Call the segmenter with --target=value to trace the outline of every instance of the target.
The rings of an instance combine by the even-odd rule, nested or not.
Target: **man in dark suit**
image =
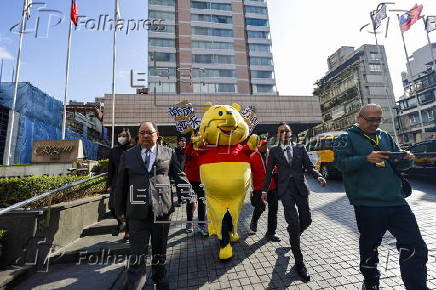
[[[280,144],[271,148],[267,165],[266,176],[265,181],[263,186],[262,199],[265,203],[267,200],[267,191],[271,181],[274,167],[277,166],[278,170],[277,195],[283,204],[285,219],[288,225],[287,230],[289,234],[291,247],[295,261],[295,268],[298,274],[302,277],[304,281],[309,281],[310,277],[303,261],[303,257],[300,246],[300,236],[303,232],[311,223],[311,215],[308,200],[309,191],[306,183],[304,173],[306,171],[323,186],[327,183],[320,173],[314,169],[313,165],[309,158],[304,145],[291,145],[291,128],[285,123],[281,123],[278,128],[277,136]]]
[[[132,148],[122,154],[118,174],[118,184],[114,201],[116,214],[122,220],[129,219],[131,252],[129,259],[127,278],[124,284],[124,289],[140,289],[145,285],[146,279],[145,275],[146,271],[145,264],[148,252],[148,244],[151,237],[152,255],[152,278],[158,289],[169,289],[169,284],[166,272],[165,265],[170,216],[174,209],[172,203],[170,183],[170,176],[181,186],[185,186],[185,192],[190,192],[190,185],[172,149],[168,147],[157,144],[158,132],[156,126],[150,122],[143,122],[139,128],[139,145]]]

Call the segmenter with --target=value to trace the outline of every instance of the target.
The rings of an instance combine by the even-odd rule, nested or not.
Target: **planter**
[[[66,202],[43,208],[32,210],[16,210],[1,216],[0,217],[0,228],[9,230],[3,246],[8,249],[0,259],[0,266],[5,266],[13,264],[21,265],[30,263],[35,264],[43,264],[45,258],[50,251],[57,250],[69,244],[79,238],[84,228],[97,222],[107,213],[109,196],[106,194],[97,196],[84,198],[70,202]]]

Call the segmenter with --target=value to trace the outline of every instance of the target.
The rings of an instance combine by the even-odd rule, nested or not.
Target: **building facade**
[[[384,121],[380,127],[390,133],[394,133],[393,124],[393,120],[395,101],[389,70],[387,64],[386,55],[384,47],[380,46],[366,44],[357,49],[350,47],[341,47],[335,53],[328,57],[327,61],[329,69],[325,76],[316,82],[317,86],[314,91],[314,95],[319,98],[323,122],[314,128],[314,135],[321,133],[332,131],[338,131],[346,129],[356,122],[356,118],[361,106],[366,104],[375,103],[381,106],[384,112]]]
[[[436,122],[435,118],[436,104],[436,67],[432,65],[432,59],[430,47],[427,45],[414,52],[410,58],[410,70],[413,76],[412,78],[410,74],[403,72],[402,75],[404,91],[404,95],[399,99],[399,113],[397,125],[399,132],[400,142],[406,144],[413,144],[436,136]],[[432,49],[436,55],[436,43],[432,43]]]
[[[149,31],[148,42],[149,63],[148,74],[149,93],[206,94],[238,94],[242,95],[253,94],[276,94],[273,60],[271,50],[271,41],[266,0],[218,0],[205,1],[185,0],[149,0],[149,19],[165,19],[165,29],[153,29]]]

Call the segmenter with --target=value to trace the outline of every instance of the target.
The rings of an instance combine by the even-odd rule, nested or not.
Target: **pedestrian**
[[[116,219],[118,224],[116,228],[112,232],[112,236],[117,236],[120,231],[124,229],[124,235],[123,240],[127,242],[129,238],[128,227],[128,221],[126,221],[123,226],[123,221],[117,218],[115,213],[114,200],[114,196],[117,177],[117,172],[119,168],[120,162],[120,158],[123,152],[127,150],[131,147],[130,143],[132,139],[128,128],[123,128],[118,130],[117,137],[115,140],[115,147],[111,149],[109,154],[108,169],[108,176],[106,185],[107,189],[110,193],[108,206],[111,212],[112,216]]]
[[[202,183],[201,185],[200,172],[198,162],[198,152],[194,150],[192,142],[189,142],[185,149],[185,156],[184,171],[188,179],[191,184],[192,188],[196,195],[196,200],[188,201],[186,205],[187,222],[186,229],[186,233],[193,233],[193,227],[192,223],[195,206],[198,210],[198,231],[201,235],[205,236],[209,235],[206,222],[206,207],[205,194]],[[197,136],[197,132],[193,132],[193,136]]]
[[[338,139],[334,147],[336,167],[343,173],[343,179],[347,196],[354,209],[357,224],[359,232],[360,270],[364,278],[364,289],[379,289],[380,273],[377,268],[378,260],[378,249],[387,230],[397,239],[397,247],[400,252],[399,259],[401,275],[406,289],[417,290],[426,289],[427,271],[426,265],[427,259],[427,247],[422,237],[414,215],[405,199],[408,189],[408,184],[400,175],[401,171],[411,167],[414,156],[409,152],[404,152],[403,156],[394,156],[389,152],[400,152],[399,148],[391,136],[379,128],[383,112],[380,106],[375,104],[369,104],[362,107],[357,118],[357,123]]]
[[[253,190],[251,196],[251,202],[254,207],[254,209],[250,224],[250,229],[252,233],[256,233],[258,221],[266,207],[264,202],[261,199],[262,189],[266,174],[266,168],[268,153],[267,141],[261,141],[256,151],[250,155],[250,163],[252,175],[252,186]],[[277,168],[274,168],[274,172],[268,192],[267,196],[268,208],[268,218],[266,238],[271,241],[275,242],[279,242],[281,241],[280,237],[276,235],[278,203],[276,182]]]
[[[174,210],[172,204],[170,184],[170,175],[179,184],[190,185],[178,162],[172,149],[161,145],[156,145],[159,134],[157,126],[151,122],[143,122],[138,129],[140,146],[135,146],[122,154],[118,174],[118,183],[115,196],[115,208],[117,216],[122,220],[129,219],[129,225],[131,252],[124,289],[140,289],[145,286],[146,274],[146,263],[149,243],[151,239],[152,255],[151,262],[152,273],[151,278],[158,289],[169,289],[169,282],[165,266],[167,245],[171,214]]]
[[[320,173],[316,170],[311,162],[304,146],[299,144],[295,145],[291,144],[291,136],[292,132],[290,126],[285,123],[280,123],[277,129],[277,136],[280,144],[270,148],[269,158],[267,164],[266,176],[261,199],[265,202],[267,202],[268,189],[270,185],[274,168],[277,167],[278,171],[277,194],[283,205],[285,219],[288,225],[287,230],[289,234],[291,249],[293,253],[295,261],[295,270],[304,281],[310,281],[310,276],[304,262],[300,244],[300,236],[309,226],[312,222],[308,199],[309,191],[305,179],[304,172],[307,171],[322,187],[327,183]]]

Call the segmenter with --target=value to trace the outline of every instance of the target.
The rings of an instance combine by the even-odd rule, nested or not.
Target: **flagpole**
[[[424,18],[422,18],[424,22],[426,33],[428,43],[432,58],[432,69],[435,69],[436,67],[436,65],[435,58],[431,41],[429,36],[429,32],[427,28],[428,21],[428,17],[426,21]]]
[[[397,15],[399,23],[399,26],[402,38],[403,46],[406,58],[407,64],[408,73],[411,81],[413,84],[413,77],[410,62],[409,57],[405,43],[404,34],[401,28],[400,16],[398,13]]]
[[[118,8],[118,0],[115,0],[114,13],[114,22],[113,43],[113,58],[112,79],[112,140],[111,145],[112,143],[112,149],[115,145],[115,86],[116,82],[115,78],[116,66],[116,34],[118,15],[117,6]]]
[[[3,67],[4,61],[3,58],[1,62],[0,73],[0,84],[2,80],[3,71]]]
[[[19,34],[20,34],[19,43],[16,62],[16,66],[14,78],[14,89],[12,105],[11,110],[12,113],[8,127],[7,136],[8,143],[7,145],[6,156],[5,160],[4,165],[10,165],[11,161],[11,149],[13,133],[14,127],[15,117],[16,97],[17,99],[18,83],[20,70],[22,45],[24,33],[24,28],[26,24],[27,17],[26,12],[31,7],[27,7],[27,0],[24,0],[22,15]]]
[[[70,52],[71,47],[72,29],[72,22],[70,19],[69,23],[69,27],[68,42],[67,50],[66,69],[65,78],[64,99],[63,117],[62,128],[62,140],[65,140],[66,130],[66,112],[67,100],[68,92],[69,76],[69,72]]]
[[[380,63],[385,80],[386,85],[385,86],[386,99],[387,99],[389,111],[392,119],[392,126],[395,140],[398,145],[399,141],[396,128],[395,125],[395,118],[392,106],[388,103],[390,103],[388,87],[387,88],[389,81],[387,75],[388,72],[386,68],[386,71],[385,68],[387,63],[387,59],[380,59]],[[378,43],[378,41],[376,29],[376,24],[373,19],[373,15],[374,14],[370,13],[370,17],[372,22],[374,37],[375,37],[375,41],[378,53],[380,58],[382,58],[382,55],[380,47]],[[394,98],[394,105],[395,103],[395,96],[393,96]]]

